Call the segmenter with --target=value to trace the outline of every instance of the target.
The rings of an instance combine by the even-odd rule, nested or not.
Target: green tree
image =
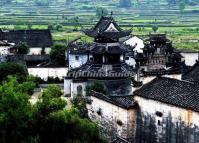
[[[183,13],[186,6],[185,2],[180,2],[179,7],[180,13],[182,14]]]
[[[89,95],[92,90],[100,93],[106,94],[106,90],[104,88],[103,84],[99,82],[94,82],[94,83],[86,87],[86,95]]]
[[[67,46],[63,44],[57,43],[51,48],[50,57],[52,61],[54,61],[59,64],[65,64],[65,53],[67,49]]]
[[[61,31],[63,27],[61,24],[57,24],[56,26],[55,24],[55,28],[57,31]]]
[[[98,7],[96,10],[96,16],[98,17],[107,16],[108,14],[108,10],[106,8]]]
[[[35,115],[36,119],[36,124],[35,128],[42,143],[48,143],[46,142],[52,143],[75,142],[79,143],[83,142],[88,143],[92,142],[95,143],[101,142],[103,143],[104,141],[99,135],[99,130],[98,126],[94,123],[90,122],[88,119],[84,119],[80,117],[80,114],[78,110],[73,108],[71,109],[66,110],[65,108],[67,104],[65,100],[61,99],[61,97],[62,93],[60,88],[54,85],[49,87],[45,90],[44,91],[38,103],[35,105],[36,109]]]
[[[0,86],[0,142],[3,143],[10,143],[21,142],[25,140],[30,136],[28,127],[30,126],[31,118],[32,118],[31,105],[29,101],[30,97],[29,90],[33,90],[35,85],[33,84],[35,83],[28,82],[22,83],[18,83],[17,79],[9,76],[8,81],[4,82],[4,84]]]
[[[8,77],[8,80],[3,83],[3,85],[0,85],[0,142],[3,143],[42,143],[62,143],[66,142],[68,143],[72,142],[81,143],[104,143],[104,141],[99,134],[99,127],[94,123],[87,119],[81,118],[78,110],[73,108],[69,109],[66,109],[67,102],[61,98],[62,92],[58,86],[52,85],[46,88],[43,92],[39,100],[35,105],[31,105],[30,101],[30,95],[31,95],[29,91],[34,89],[35,85],[34,83],[28,80],[24,82],[19,83],[16,78]]]
[[[27,45],[28,44],[24,42],[20,42],[17,46],[18,50],[17,54],[28,54],[28,53],[30,49],[31,48]]]
[[[6,79],[8,75],[12,75],[17,77],[16,78],[20,81],[24,81],[26,79],[27,75],[27,73],[24,66],[22,65],[10,62],[6,63],[1,63],[0,66],[0,83],[5,79]]]
[[[152,30],[155,32],[159,31],[158,30],[158,25],[155,24],[152,26]]]
[[[49,30],[53,30],[54,28],[53,24],[49,24],[48,27]]]
[[[78,31],[78,27],[80,26],[80,21],[78,16],[77,16],[73,18],[74,27],[74,31]]]
[[[86,102],[85,97],[84,99],[82,95],[77,95],[72,101],[73,107],[79,110],[80,114],[81,117],[86,118],[88,117],[88,110],[86,106]]]

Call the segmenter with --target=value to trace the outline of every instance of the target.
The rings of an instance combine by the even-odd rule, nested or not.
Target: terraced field
[[[92,26],[98,19],[96,15],[96,8],[99,7],[107,8],[109,12],[113,11],[113,15],[115,18],[124,29],[132,29],[132,33],[136,35],[144,35],[149,33],[153,31],[152,28],[153,24],[158,26],[158,32],[162,33],[166,32],[170,38],[174,41],[174,45],[178,48],[198,50],[199,44],[198,45],[199,37],[199,5],[186,7],[186,8],[182,14],[177,7],[170,8],[163,3],[162,5],[155,5],[151,6],[143,5],[139,7],[137,6],[128,9],[120,8],[112,2],[103,2],[84,4],[86,3],[75,3],[69,6],[61,2],[48,7],[37,7],[30,4],[22,5],[22,4],[6,6],[0,6],[0,29],[44,29],[48,28],[48,25],[55,25],[59,24],[63,26],[58,30],[52,30],[53,36],[55,41],[62,41],[66,42],[71,40],[78,36],[82,36],[82,33],[78,31],[83,27],[84,28]],[[90,41],[90,38],[85,37],[82,39]],[[78,22],[73,20],[78,16]]]

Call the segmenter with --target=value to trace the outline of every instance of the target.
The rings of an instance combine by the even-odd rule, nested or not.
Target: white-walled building
[[[12,50],[14,49],[12,49],[14,45],[13,43],[9,43],[6,41],[0,41],[0,62],[6,62],[7,60],[7,56],[14,53],[12,53],[13,51]]]
[[[16,43],[14,44],[17,45],[21,42],[23,42],[27,43],[28,46],[30,46],[30,52],[27,54],[32,55],[41,55],[42,53],[49,54],[51,49],[51,47],[53,44],[52,36],[50,30],[46,29],[48,30],[20,30],[0,31],[0,40],[5,40],[12,43]]]
[[[199,100],[199,85],[186,81],[182,81],[174,79],[168,78],[161,78],[157,78],[147,84],[146,84],[134,93],[134,102],[137,102],[138,106],[137,117],[136,142],[149,142],[150,139],[154,142],[166,142],[170,143],[183,142],[193,143],[197,143],[199,140],[199,108],[198,104]]]
[[[129,77],[133,77],[134,76],[135,60],[132,60],[134,55],[133,47],[119,42],[119,39],[130,35],[131,31],[126,31],[122,30],[112,17],[102,17],[99,21],[94,28],[89,29],[82,31],[87,35],[94,38],[94,42],[90,44],[84,44],[75,42],[69,45],[69,49],[67,54],[69,67],[69,71],[65,79],[65,95],[69,95],[72,97],[78,94],[79,89],[83,90],[82,94],[85,95],[86,86],[92,81],[99,80],[119,80],[125,79]],[[131,53],[131,59],[127,63],[126,55]]]
[[[167,39],[165,34],[160,34],[150,35],[146,45],[143,46],[143,41],[136,37],[131,38],[124,43],[120,43],[119,40],[122,37],[129,36],[130,32],[122,30],[117,24],[112,17],[102,17],[95,27],[87,30],[84,30],[85,34],[94,38],[94,42],[90,44],[81,44],[75,43],[70,45],[68,53],[69,70],[64,81],[64,89],[65,95],[73,98],[77,95],[89,96],[87,105],[89,117],[103,127],[104,131],[112,142],[116,138],[133,143],[154,143],[158,142],[173,143],[183,143],[181,136],[191,143],[198,142],[197,137],[191,136],[194,134],[198,135],[198,125],[197,120],[199,109],[194,99],[198,100],[198,86],[188,81],[180,81],[181,79],[185,64],[182,55],[174,50],[171,41]],[[95,84],[95,82],[100,83],[104,90],[102,94],[95,91],[87,94],[87,88]],[[186,119],[193,115],[195,119]],[[186,136],[187,131],[193,132]],[[188,126],[192,124],[196,126]],[[181,142],[176,142],[177,139]]]

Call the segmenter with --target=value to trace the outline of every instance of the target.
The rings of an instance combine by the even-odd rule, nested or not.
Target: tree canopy
[[[78,110],[74,108],[66,109],[67,102],[61,98],[62,92],[60,88],[54,85],[52,85],[45,89],[41,95],[38,102],[33,105],[30,102],[30,97],[31,95],[29,91],[34,89],[35,85],[34,83],[28,80],[21,83],[19,83],[15,77],[9,77],[0,87],[0,143],[31,143],[66,143],[104,143],[104,141],[99,134],[99,128],[96,124],[85,118],[82,118]]]
[[[50,57],[52,61],[55,61],[59,64],[64,65],[66,59],[65,58],[65,54],[67,47],[66,45],[59,43],[55,43],[55,45],[51,48]]]
[[[107,16],[108,14],[108,10],[106,8],[98,7],[96,10],[96,16],[98,17]]]
[[[28,54],[28,53],[30,49],[30,47],[26,44],[28,43],[22,42],[21,42],[17,45],[18,51],[17,53],[20,54]]]
[[[22,80],[26,78],[27,74],[27,73],[24,66],[16,63],[9,62],[7,63],[1,63],[0,66],[0,83],[9,75],[13,75],[17,77],[17,79],[18,79]]]

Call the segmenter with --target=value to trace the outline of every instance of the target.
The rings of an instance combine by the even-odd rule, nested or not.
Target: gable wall
[[[87,55],[77,54],[78,55],[73,54],[69,54],[69,68],[73,69],[76,68],[80,67],[81,66],[87,62],[88,60],[88,56]],[[78,56],[79,57],[77,61],[76,56]]]
[[[136,125],[135,127],[136,121],[136,111],[133,109],[131,109],[127,110],[105,101],[92,96],[91,97],[91,104],[87,104],[88,112],[90,119],[99,123],[100,127],[101,125],[103,129],[103,133],[111,140],[115,139],[117,136],[121,138],[125,139],[132,142],[134,141],[135,133]],[[117,121],[121,121],[122,123],[122,125],[118,125]],[[101,110],[101,114],[99,116],[98,111]]]
[[[133,97],[138,103],[139,107],[137,119],[137,130],[136,132],[137,136],[136,135],[137,142],[144,142],[148,143],[150,141],[156,142],[175,143],[198,143],[199,141],[199,113],[187,109],[181,108],[167,104],[152,100],[143,98],[138,96]],[[156,114],[157,112],[162,113],[161,117]]]

